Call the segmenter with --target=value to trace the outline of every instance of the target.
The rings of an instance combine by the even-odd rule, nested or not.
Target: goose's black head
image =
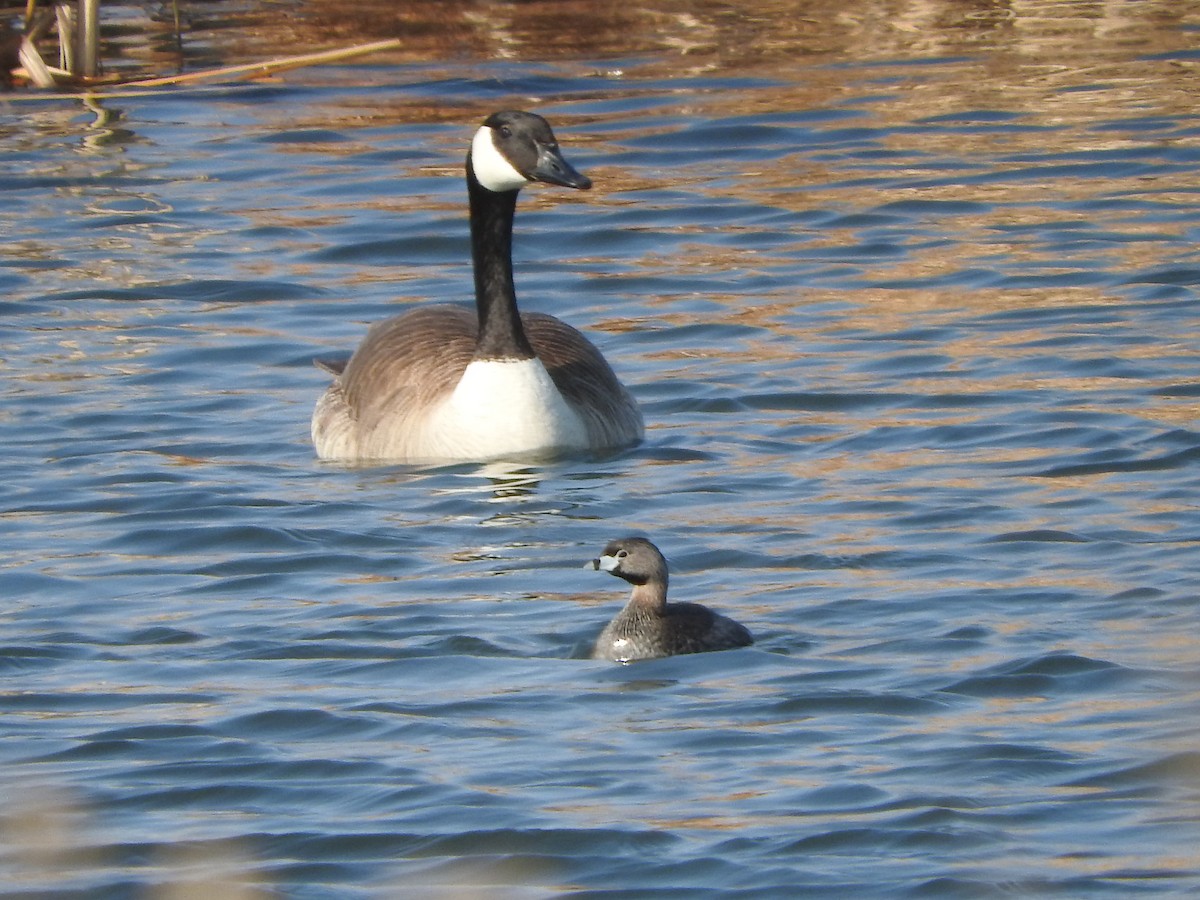
[[[536,181],[583,190],[591,188],[591,180],[577,171],[564,159],[549,124],[541,117],[533,113],[518,111],[503,111],[492,114],[476,132],[468,158],[468,168],[480,185],[494,192],[515,191],[527,184]]]
[[[667,562],[657,547],[647,539],[636,537],[630,537],[612,541],[605,547],[602,555],[591,562],[591,568],[606,571],[635,585],[642,585],[652,582],[666,583],[668,575]]]

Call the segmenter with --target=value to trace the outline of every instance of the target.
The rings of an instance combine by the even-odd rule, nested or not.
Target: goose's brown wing
[[[620,382],[600,352],[581,332],[552,316],[539,313],[522,314],[522,322],[528,338],[536,354],[542,361],[563,397],[584,418],[592,447],[617,447],[637,442],[643,435],[643,421],[636,402]]]
[[[476,314],[472,308],[452,305],[433,305],[420,307],[373,325],[341,373],[340,382],[346,403],[361,428],[369,430],[385,415],[425,410],[454,389],[474,352],[477,328]]]

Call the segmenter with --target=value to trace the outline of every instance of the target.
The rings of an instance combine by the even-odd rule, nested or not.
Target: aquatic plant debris
[[[267,78],[289,70],[341,61],[359,56],[396,49],[402,46],[400,39],[389,39],[337,49],[276,58],[260,62],[228,66],[174,75],[122,81],[104,77],[94,78],[78,77],[65,70],[43,65],[42,69],[54,77],[48,84],[46,78],[31,78],[38,87],[53,87],[60,83],[73,84],[80,87],[98,86],[107,89],[139,89],[180,85],[219,83]],[[31,77],[28,64],[17,73]]]

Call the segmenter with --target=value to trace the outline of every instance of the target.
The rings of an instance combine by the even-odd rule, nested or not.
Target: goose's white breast
[[[587,430],[581,418],[563,399],[540,360],[475,360],[468,365],[451,396],[432,413],[426,424],[426,439],[435,455],[462,458],[493,458],[532,451],[582,449],[589,447]]]

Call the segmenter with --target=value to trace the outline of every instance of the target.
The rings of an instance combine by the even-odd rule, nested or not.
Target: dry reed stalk
[[[56,83],[55,79],[50,70],[45,64],[36,48],[29,39],[25,38],[22,43],[19,53],[19,59],[27,78],[36,86],[40,88],[54,87]]]
[[[231,81],[266,77],[287,70],[338,61],[365,54],[400,48],[403,44],[397,38],[339,49],[279,58],[256,63],[225,67],[185,74],[137,80],[110,85],[110,89],[127,88],[141,88],[204,83],[218,81]]]

